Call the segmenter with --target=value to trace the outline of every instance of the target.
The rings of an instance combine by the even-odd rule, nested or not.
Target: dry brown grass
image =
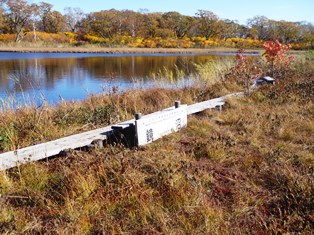
[[[71,151],[65,156],[30,164],[19,168],[0,173],[0,229],[1,233],[24,234],[313,234],[314,228],[314,139],[313,68],[291,73],[290,79],[278,81],[276,86],[263,87],[249,96],[236,100],[230,100],[223,111],[207,111],[189,118],[188,127],[177,133],[163,138],[148,146],[132,150],[119,145],[85,151]],[[195,94],[201,94],[204,99],[214,96],[222,90],[221,84],[207,90],[168,90],[132,91],[116,96],[93,97],[82,106],[113,105],[119,110],[110,117],[114,120],[130,116],[132,112],[144,107],[141,111],[146,113],[172,105],[173,99],[181,99],[185,104],[195,100]],[[58,110],[51,110],[51,117],[73,107],[79,109],[80,105],[63,104]],[[69,123],[78,128],[82,123],[73,122],[68,114],[64,127]],[[225,84],[223,89],[229,89],[235,85]]]

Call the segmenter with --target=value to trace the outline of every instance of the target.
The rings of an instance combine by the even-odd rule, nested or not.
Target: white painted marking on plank
[[[174,108],[174,107],[144,116],[140,119],[135,121],[137,139],[137,143],[139,146],[148,144],[149,143],[173,132],[176,132],[187,125],[187,105],[182,105],[178,108]]]

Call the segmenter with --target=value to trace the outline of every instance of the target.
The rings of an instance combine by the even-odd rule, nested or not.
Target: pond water
[[[173,71],[176,76],[175,70],[183,70],[186,78],[195,70],[193,63],[205,63],[210,60],[215,60],[222,56],[232,56],[229,53],[225,54],[188,55],[150,54],[111,54],[89,53],[18,53],[0,52],[0,99],[7,101],[11,96],[18,104],[33,103],[40,104],[44,98],[49,104],[55,104],[63,100],[81,100],[92,94],[111,91],[112,87],[116,87],[121,91],[135,86],[133,84],[139,84],[143,87],[148,87],[155,83],[153,76],[163,70]]]

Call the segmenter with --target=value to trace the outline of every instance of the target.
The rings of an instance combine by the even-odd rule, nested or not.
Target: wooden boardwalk
[[[101,145],[106,139],[117,131],[136,125],[136,120],[132,119],[115,125],[109,126],[86,132],[70,136],[24,148],[0,154],[0,170],[3,170],[18,166],[32,161],[36,161],[42,159],[57,155],[63,151],[70,149],[75,149],[84,147],[98,142]],[[236,93],[213,99],[190,105],[185,107],[186,115],[190,115],[196,113],[209,109],[217,108],[221,109],[222,105],[224,105],[226,99],[235,96],[243,96],[243,93]],[[164,116],[166,117],[170,115],[170,112],[174,113],[177,107],[170,107],[170,108],[151,114],[145,116],[151,117],[154,115]],[[173,130],[173,127],[169,127],[169,129],[164,131],[165,134],[170,134],[170,130],[177,131],[181,128],[175,128],[177,130]],[[153,137],[151,132],[147,133],[148,137]],[[148,143],[156,139],[148,139],[147,143]],[[181,126],[182,123],[176,123]],[[180,120],[183,118],[180,115]],[[185,126],[185,121],[182,125]]]

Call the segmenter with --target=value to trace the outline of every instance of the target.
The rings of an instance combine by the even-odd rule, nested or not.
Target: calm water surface
[[[6,100],[10,97],[14,97],[21,103],[35,102],[39,105],[43,98],[50,104],[55,104],[62,100],[81,100],[92,94],[104,92],[108,92],[113,86],[117,87],[121,91],[133,87],[136,82],[144,87],[148,87],[154,83],[152,76],[165,68],[174,72],[176,67],[184,72],[187,78],[194,70],[193,63],[204,63],[207,61],[216,59],[222,56],[221,54],[205,55],[184,55],[144,54],[140,55],[128,54],[123,54],[65,53],[14,53],[0,52],[0,98]]]

